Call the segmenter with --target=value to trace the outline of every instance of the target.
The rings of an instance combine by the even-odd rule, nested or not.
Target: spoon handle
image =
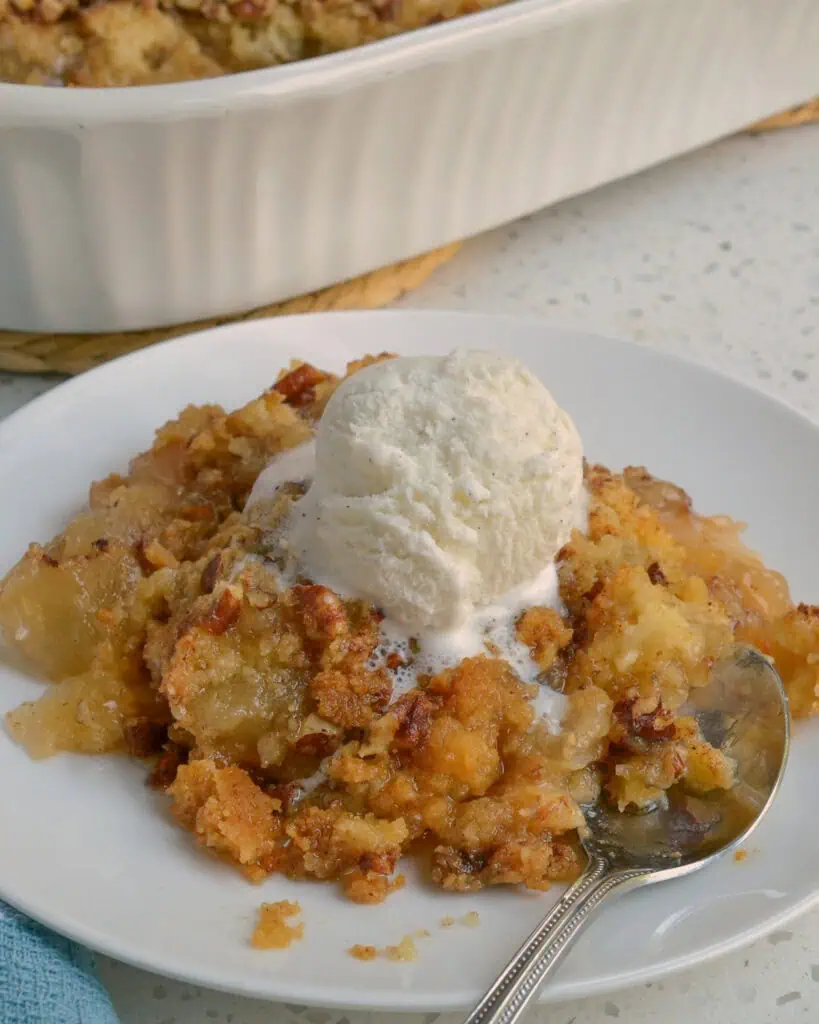
[[[641,869],[613,872],[609,863],[601,857],[591,857],[583,874],[567,891],[514,955],[496,981],[466,1019],[465,1024],[517,1024],[547,976],[556,968],[594,911],[604,899],[623,886],[633,885],[646,877],[646,872]]]

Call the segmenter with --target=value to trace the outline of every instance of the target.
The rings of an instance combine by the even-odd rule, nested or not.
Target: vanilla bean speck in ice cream
[[[319,423],[315,445],[315,471],[308,492],[293,508],[285,543],[307,576],[330,583],[339,592],[366,598],[408,631],[463,629],[478,609],[501,602],[505,595],[542,577],[573,530],[585,520],[582,443],[572,422],[533,373],[517,360],[492,352],[458,351],[448,356],[398,358],[377,363],[349,377],[332,396]],[[286,470],[287,460],[299,465],[313,456],[303,451],[284,460],[276,475]]]

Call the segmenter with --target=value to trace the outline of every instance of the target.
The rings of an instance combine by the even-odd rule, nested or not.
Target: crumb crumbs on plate
[[[389,945],[380,951],[375,945],[368,945],[356,944],[348,948],[349,955],[361,961],[372,961],[380,957],[389,960],[399,962],[408,962],[415,961],[418,957],[416,941],[431,938],[431,932],[427,929],[421,928],[405,936],[395,945]],[[445,929],[453,927],[457,924],[470,928],[476,928],[480,922],[480,917],[477,911],[471,911],[459,918],[446,916],[439,921],[440,927]]]
[[[295,942],[301,940],[304,934],[304,924],[300,922],[292,924],[287,920],[300,914],[302,908],[298,902],[284,900],[272,903],[264,903],[259,907],[257,923],[250,941],[251,946],[257,949],[285,949]]]
[[[378,951],[376,947],[372,945],[368,945],[356,944],[348,949],[348,953],[353,957],[362,961],[371,961],[376,959],[378,955]]]
[[[382,951],[372,945],[354,945],[348,949],[349,955],[362,961],[371,961],[380,957],[394,962],[411,962],[417,960],[418,952],[414,935],[405,935],[397,945],[388,945]]]
[[[374,945],[354,945],[348,949],[349,955],[362,961],[370,961],[381,958],[396,962],[411,962],[418,959],[418,952],[416,941],[429,938],[431,934],[427,929],[419,929],[412,933],[404,936],[396,945],[389,945],[380,950]]]
[[[474,928],[480,924],[480,916],[478,912],[473,910],[458,918],[450,916],[446,916],[441,919],[439,923],[440,927],[446,929],[451,928],[458,924],[465,927]]]
[[[414,939],[412,935],[408,935],[403,937],[397,945],[391,946],[387,946],[384,952],[386,959],[399,962],[411,962],[417,960],[418,956],[418,950]]]
[[[748,855],[748,851],[744,849],[740,849],[735,852],[734,857],[735,862],[739,863],[747,859]]]

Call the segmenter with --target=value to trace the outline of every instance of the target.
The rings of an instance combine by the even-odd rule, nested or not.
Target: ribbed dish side
[[[695,147],[819,92],[819,4],[812,0],[614,0],[585,6],[586,14],[490,48],[474,49],[360,87],[270,103],[269,109],[214,111],[175,121],[120,125],[0,128],[0,327],[44,331],[111,331],[155,326],[235,312],[321,287],[494,226]]]

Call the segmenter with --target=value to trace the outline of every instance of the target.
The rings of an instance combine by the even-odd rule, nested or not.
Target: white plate
[[[456,346],[501,348],[526,360],[576,419],[589,457],[615,467],[638,462],[688,488],[701,509],[748,519],[750,543],[789,576],[797,599],[819,598],[819,553],[814,526],[819,500],[819,430],[783,405],[693,365],[620,342],[555,331],[539,321],[437,313],[378,313],[330,315],[238,324],[152,348],[88,373],[39,399],[0,425],[1,522],[0,572],[12,564],[32,538],[46,539],[84,502],[88,481],[120,467],[150,442],[153,429],[188,402],[219,401],[231,407],[259,393],[294,355],[333,369],[366,352],[444,353]],[[142,768],[121,758],[91,759],[67,756],[35,764],[3,734],[0,743],[0,895],[55,928],[117,958],[164,974],[235,992],[302,1003],[418,1011],[458,1008],[472,1002],[549,905],[553,897],[505,890],[462,896],[429,891],[414,883],[375,909],[345,903],[331,886],[291,883],[275,877],[256,888],[198,851],[163,811],[163,799],[144,789]],[[819,820],[811,810],[819,764],[815,726],[800,727],[781,795],[741,864],[729,858],[698,877],[628,896],[600,916],[544,993],[546,999],[577,997],[649,980],[712,958],[774,929],[815,902],[819,891]],[[304,908],[306,939],[286,952],[255,952],[246,943],[259,902],[297,898]],[[414,963],[357,962],[344,952],[353,943],[389,944],[422,927],[431,930]],[[39,683],[9,668],[0,668],[0,713],[39,692]],[[480,912],[480,927],[439,929],[438,920],[475,909]]]

